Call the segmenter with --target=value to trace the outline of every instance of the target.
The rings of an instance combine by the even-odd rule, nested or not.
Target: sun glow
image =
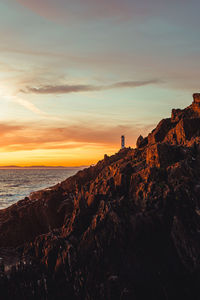
[[[59,150],[58,149],[52,150],[51,149],[47,150],[35,150],[27,151],[5,152],[1,152],[0,166],[16,165],[19,166],[35,166],[39,165],[52,166],[71,166],[90,165],[96,163],[98,160],[103,159],[104,152],[110,155],[114,153],[119,149],[115,148],[111,148],[93,147],[83,147],[71,149]]]

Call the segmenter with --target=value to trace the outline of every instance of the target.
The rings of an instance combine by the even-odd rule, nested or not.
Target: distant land
[[[69,166],[71,167],[63,166],[19,166],[12,165],[8,166],[0,166],[0,169],[78,169],[87,167],[89,166]]]

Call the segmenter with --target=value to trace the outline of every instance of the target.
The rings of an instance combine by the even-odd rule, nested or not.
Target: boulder
[[[193,95],[193,99],[194,103],[196,103],[200,104],[200,93],[194,93]]]
[[[136,146],[137,148],[141,148],[147,145],[148,141],[147,137],[145,138],[144,139],[142,135],[140,135],[137,140],[136,142]]]
[[[156,128],[148,135],[148,144],[152,144],[162,142],[169,131],[174,125],[173,123],[172,123],[170,118],[166,119],[164,119],[160,121]]]

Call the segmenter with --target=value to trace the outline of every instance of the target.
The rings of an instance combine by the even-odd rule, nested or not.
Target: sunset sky
[[[117,152],[120,146],[120,135],[125,134],[127,146],[135,146],[136,139],[140,134],[145,135],[152,130],[160,119],[169,116],[172,108],[182,108],[192,103],[192,92],[199,92],[200,82],[200,15],[200,0],[163,0],[23,0],[0,0],[0,146],[0,165],[18,165],[23,166],[32,165],[73,166],[93,164],[103,157],[105,153],[110,154]]]

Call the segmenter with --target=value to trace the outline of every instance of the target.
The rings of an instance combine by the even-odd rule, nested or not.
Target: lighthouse
[[[124,149],[125,147],[125,136],[123,134],[121,137],[121,149]]]

